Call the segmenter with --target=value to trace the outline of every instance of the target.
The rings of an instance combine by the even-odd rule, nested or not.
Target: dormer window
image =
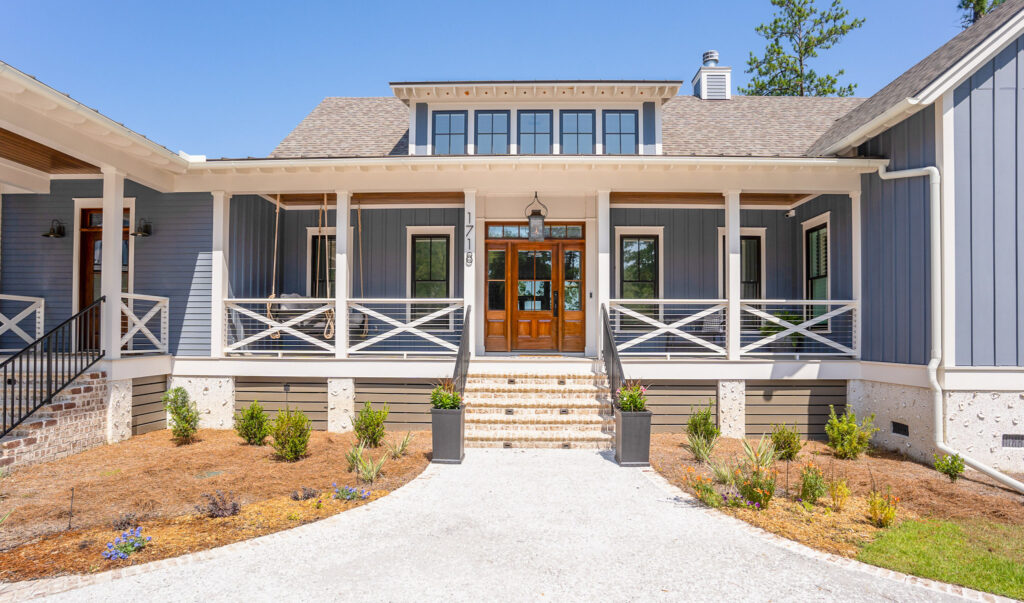
[[[518,152],[523,155],[536,154],[552,154],[552,110],[522,110],[517,113],[519,126],[518,141]]]
[[[433,111],[433,151],[435,155],[466,155],[467,129],[467,111]]]
[[[638,112],[633,110],[605,110],[603,114],[603,135],[604,153],[610,155],[634,155],[638,153]]]
[[[481,155],[500,155],[509,153],[510,115],[510,111],[475,111],[475,153]]]
[[[562,110],[560,114],[560,144],[561,154],[572,155],[583,155],[594,154],[595,134],[595,112],[591,110]]]

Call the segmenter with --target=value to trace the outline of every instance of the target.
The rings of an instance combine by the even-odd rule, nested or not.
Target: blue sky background
[[[765,44],[753,29],[771,17],[769,0],[712,0],[559,2],[555,0],[404,2],[291,1],[65,2],[7,1],[3,8],[5,27],[0,39],[0,59],[175,151],[230,157],[265,156],[325,96],[390,96],[389,81],[468,79],[682,79],[684,94],[705,50],[713,48],[720,51],[723,65],[734,66],[734,86],[746,83],[745,64],[750,51],[761,53]],[[869,96],[961,30],[956,0],[845,0],[845,6],[868,22],[813,66],[822,72],[845,67],[845,80],[858,83],[857,96]]]

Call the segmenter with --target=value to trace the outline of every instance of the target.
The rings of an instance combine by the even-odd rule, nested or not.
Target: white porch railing
[[[0,353],[11,353],[21,350],[24,346],[33,342],[44,334],[45,298],[4,294],[0,295]]]
[[[348,355],[370,354],[399,356],[420,355],[457,355],[459,341],[463,327],[463,298],[443,299],[364,299],[348,299]]]
[[[611,299],[608,304],[610,324],[619,356],[662,356],[669,358],[676,356],[726,356],[726,301],[719,299],[651,299],[647,300],[625,299]]]
[[[772,356],[828,356],[859,357],[859,347],[857,323],[860,304],[856,301],[820,300],[741,300],[741,356],[767,355]]]
[[[145,354],[167,354],[169,349],[169,299],[165,297],[137,294],[122,293],[120,298],[121,314],[121,333],[120,346],[122,355]]]
[[[226,299],[223,350],[227,355],[304,355],[335,354],[336,299],[320,298],[284,297],[270,299],[264,298]]]

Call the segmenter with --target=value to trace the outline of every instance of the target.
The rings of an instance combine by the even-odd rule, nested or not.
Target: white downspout
[[[927,176],[930,181],[929,197],[930,201],[930,267],[931,287],[930,291],[931,307],[931,349],[927,372],[933,395],[934,445],[938,450],[946,454],[959,454],[967,465],[985,474],[1008,487],[1024,494],[1024,484],[972,458],[957,452],[945,443],[945,419],[943,391],[937,377],[937,370],[942,360],[942,279],[941,256],[941,178],[939,169],[933,166],[889,172],[884,165],[878,168],[878,176],[883,180],[889,180]]]

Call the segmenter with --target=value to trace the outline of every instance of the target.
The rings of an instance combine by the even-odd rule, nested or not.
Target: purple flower
[[[152,540],[152,537],[151,536],[147,536],[146,539],[147,543],[148,542]]]

